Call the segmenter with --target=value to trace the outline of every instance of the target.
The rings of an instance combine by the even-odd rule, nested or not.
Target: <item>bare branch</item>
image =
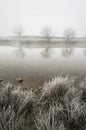
[[[70,29],[66,29],[64,32],[64,36],[66,40],[67,41],[68,41],[75,37],[75,31],[73,29],[69,28]]]
[[[22,25],[20,23],[19,25],[15,25],[13,31],[13,32],[16,36],[21,37],[23,35],[24,31],[24,29]]]
[[[46,39],[48,42],[52,39],[53,35],[53,32],[51,27],[49,26],[45,26],[47,27],[42,28],[41,33],[42,37]]]

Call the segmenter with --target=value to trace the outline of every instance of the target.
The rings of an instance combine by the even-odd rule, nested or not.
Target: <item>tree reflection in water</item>
[[[86,56],[86,49],[84,49],[83,52],[84,56]]]
[[[42,51],[41,52],[41,56],[44,58],[49,59],[53,56],[51,55],[54,55],[54,50],[52,48],[47,47]]]
[[[16,50],[15,53],[18,58],[24,58],[25,56],[25,52],[23,48],[24,47],[19,46]]]
[[[62,52],[62,56],[67,57],[68,57],[72,56],[74,52],[74,48],[69,47],[67,48],[63,48]]]

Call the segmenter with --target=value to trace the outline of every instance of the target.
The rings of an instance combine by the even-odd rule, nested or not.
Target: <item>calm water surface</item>
[[[62,74],[66,73],[78,75],[86,75],[86,48],[73,48],[70,46],[71,47],[57,48],[48,48],[50,47],[42,48],[33,48],[17,46],[0,46],[0,76],[1,78],[5,78],[9,80],[14,79],[15,79],[18,77],[22,77],[27,79],[33,77],[35,78],[40,77],[55,76],[61,73]]]

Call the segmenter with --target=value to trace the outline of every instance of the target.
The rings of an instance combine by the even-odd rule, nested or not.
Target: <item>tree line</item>
[[[42,28],[40,33],[42,38],[43,38],[49,42],[52,38],[55,38],[55,35],[51,26],[46,26]],[[74,38],[76,34],[75,30],[74,30],[71,28],[67,28],[66,30],[65,28],[63,35],[66,41],[67,41]],[[18,37],[22,37],[24,34],[24,27],[20,24],[15,26],[14,26],[13,30],[13,34],[17,36]]]

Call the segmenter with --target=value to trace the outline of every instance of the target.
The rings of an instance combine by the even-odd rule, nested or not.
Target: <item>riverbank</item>
[[[71,45],[73,47],[77,47],[75,46],[80,47],[86,47],[86,38],[74,38],[69,41],[65,41],[65,38],[63,37],[56,37],[52,38],[48,43],[47,40],[39,36],[24,36],[20,37],[19,38],[17,37],[0,37],[0,45],[14,45],[21,44],[21,46],[26,46],[34,48],[39,47],[44,47],[48,46],[52,48],[59,47],[64,47],[68,45]]]

